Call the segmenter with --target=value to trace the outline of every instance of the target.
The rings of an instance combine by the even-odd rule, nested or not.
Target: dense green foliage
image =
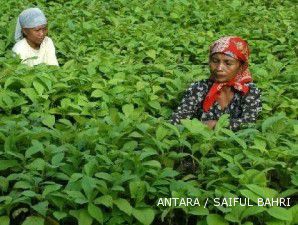
[[[96,225],[139,224],[171,224],[224,225],[228,224],[257,225],[298,225],[298,214],[297,197],[298,191],[297,106],[297,70],[297,8],[291,1],[267,0],[241,1],[237,0],[211,1],[163,0],[133,1],[122,0],[108,1],[87,0],[25,1],[10,0],[0,2],[0,115],[0,224],[8,225],[16,209],[29,207],[31,212],[23,224],[38,225],[54,220],[62,224]],[[182,125],[174,126],[168,123],[171,113],[177,106],[186,87],[193,81],[208,77],[208,45],[222,35],[238,35],[249,41],[251,48],[251,70],[257,85],[262,91],[263,110],[257,125],[235,133],[225,128],[228,118],[222,117],[215,130],[210,130],[196,120],[185,120]],[[42,65],[32,68],[22,65],[11,54],[16,16],[24,9],[35,5],[44,10],[49,20],[49,35],[56,45],[60,68]],[[257,197],[291,197],[291,207],[216,207],[210,204],[206,207],[157,207],[157,200],[161,197],[200,197],[201,199],[232,196],[247,197],[254,202]],[[198,168],[193,172],[180,172],[176,167],[185,156],[191,157]]]

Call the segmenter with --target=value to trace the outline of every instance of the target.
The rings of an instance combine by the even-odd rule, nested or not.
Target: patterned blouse
[[[260,96],[260,90],[256,87],[254,83],[246,83],[250,88],[248,93],[246,95],[242,95],[240,92],[233,89],[235,94],[231,102],[223,111],[217,101],[215,102],[208,112],[204,112],[202,108],[202,104],[204,99],[212,85],[213,81],[209,79],[205,79],[191,84],[183,98],[181,103],[178,108],[176,112],[173,113],[172,117],[171,122],[175,124],[180,123],[180,119],[186,119],[197,118],[202,121],[213,120],[218,120],[221,115],[226,114],[230,114],[230,129],[234,130],[238,130],[241,124],[246,123],[251,123],[256,121],[258,114],[262,111],[262,106]]]

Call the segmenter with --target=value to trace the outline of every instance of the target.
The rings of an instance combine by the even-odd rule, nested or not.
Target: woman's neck
[[[32,42],[26,38],[26,40],[29,46],[34,49],[37,50],[41,49],[40,48],[40,45],[38,45]]]
[[[232,88],[229,86],[223,86],[221,90],[221,92],[226,93],[224,94],[228,94],[232,92]]]
[[[231,87],[225,86],[221,89],[220,93],[219,97],[218,95],[217,101],[221,107],[222,111],[223,110],[229,105],[232,100],[234,96],[234,93]]]

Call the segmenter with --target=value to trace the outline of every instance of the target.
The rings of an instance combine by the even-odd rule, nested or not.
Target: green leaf
[[[210,225],[229,225],[229,224],[224,218],[219,215],[213,214],[209,214],[207,217],[207,224]]]
[[[149,106],[150,106],[155,109],[158,110],[162,109],[161,108],[160,103],[156,100],[152,101],[150,101],[148,102]]]
[[[45,186],[44,190],[42,194],[43,197],[45,197],[49,194],[58,190],[63,186],[59,184],[52,184],[54,185],[49,185]]]
[[[79,204],[83,204],[87,202],[88,202],[88,198],[87,200],[86,198],[83,193],[82,193],[79,191],[65,191],[68,195],[70,198],[74,199],[75,202]]]
[[[103,224],[103,214],[100,208],[99,208],[93,204],[91,203],[89,203],[88,207],[88,211],[90,215],[100,223]]]
[[[36,140],[32,140],[32,146],[26,150],[25,155],[26,158],[28,158],[35,154],[39,152],[43,152],[44,149],[43,144]]]
[[[159,162],[155,160],[152,160],[144,162],[143,161],[142,165],[147,166],[158,168],[161,168],[161,166],[160,162]]]
[[[244,190],[240,190],[240,193],[245,197],[251,200],[256,203],[258,203],[258,200],[259,196],[255,193],[249,190],[245,189]]]
[[[15,83],[20,84],[23,86],[24,81],[20,78],[12,76],[10,77],[8,77],[5,81],[4,88],[7,89],[10,85]]]
[[[201,216],[207,215],[209,214],[209,210],[208,209],[203,207],[204,206],[198,206],[194,207],[191,207],[190,211],[188,213],[192,215]]]
[[[253,184],[249,184],[247,185],[246,185],[249,189],[258,195],[264,198],[273,198],[277,196],[278,192],[275,190],[265,187],[261,187],[257,185]]]
[[[97,89],[95,90],[91,93],[91,97],[97,98],[104,97],[107,95],[101,90]]]
[[[168,134],[168,130],[163,127],[164,126],[159,126],[156,131],[156,136],[157,140],[162,141],[160,140],[164,139],[164,137]]]
[[[246,222],[242,225],[255,225],[251,222]]]
[[[274,124],[279,121],[279,120],[284,119],[284,115],[276,115],[278,116],[274,116],[270,117],[263,121],[262,126],[262,132],[266,132],[268,128],[272,127],[273,125]]]
[[[243,177],[241,178],[240,183],[243,184],[255,184],[261,186],[265,186],[267,182],[266,173],[263,171],[261,171],[253,169],[250,169],[246,170]]]
[[[180,133],[178,129],[177,130],[177,126],[174,125],[169,123],[164,123],[165,126],[169,128],[173,131],[174,131],[174,132],[179,139],[180,137]]]
[[[245,207],[238,205],[236,205],[231,208],[232,209],[231,212],[226,214],[224,218],[226,219],[224,220],[227,220],[231,222],[239,223],[241,222],[240,217],[240,216],[245,209]]]
[[[123,186],[117,185],[112,185],[114,186],[110,189],[113,191],[120,192],[125,192],[125,190]]]
[[[97,169],[97,161],[95,160],[91,160],[86,164],[84,166],[84,170],[87,176],[91,177],[93,176]]]
[[[215,127],[215,132],[217,132],[221,130],[223,128],[228,126],[229,124],[229,114],[223,114],[218,120]]]
[[[15,189],[30,189],[32,188],[32,184],[29,183],[31,182],[23,181],[19,181],[15,183],[14,186]]]
[[[155,215],[153,210],[149,208],[145,208],[147,209],[133,209],[132,213],[135,218],[140,222],[145,225],[149,225],[153,222],[154,218]]]
[[[135,131],[133,132],[128,136],[131,137],[138,138],[142,138],[145,137],[138,132]]]
[[[39,158],[36,159],[26,167],[28,167],[28,169],[35,170],[44,170],[46,163],[43,159]]]
[[[149,148],[148,149],[147,147],[143,149],[140,153],[140,160],[143,160],[148,157],[155,155],[159,154],[158,153],[155,149]]]
[[[71,210],[69,211],[70,215],[74,216],[77,220],[78,221],[78,225],[91,225],[93,221],[93,218],[91,217],[86,209],[81,209],[79,210]]]
[[[115,200],[114,199],[114,204],[122,211],[126,213],[126,214],[130,216],[132,213],[133,208],[131,206],[129,202],[125,199],[120,198]]]
[[[94,202],[96,204],[101,204],[107,207],[111,208],[113,204],[113,200],[112,196],[108,195],[104,195],[100,197],[95,199]]]
[[[247,149],[247,146],[244,140],[236,136],[233,131],[226,129],[222,128],[221,131],[226,134],[233,140],[237,142],[243,149]]]
[[[250,216],[258,214],[267,210],[266,209],[265,207],[255,206],[249,206],[249,207],[245,209],[241,215],[241,219],[243,219]]]
[[[7,216],[1,216],[0,219],[0,225],[10,225],[10,218]]]
[[[298,204],[295,205],[289,209],[292,213],[293,219],[292,224],[298,224]]]
[[[0,190],[6,192],[8,190],[9,186],[9,180],[7,178],[0,176]]]
[[[35,90],[32,88],[22,88],[21,91],[22,92],[33,102],[36,102],[38,99],[38,95],[37,95]]]
[[[228,221],[236,223],[239,223],[240,221],[238,217],[239,216],[231,213],[227,213],[229,214],[226,214],[224,218]]]
[[[29,218],[28,216],[22,224],[23,225],[44,225],[44,219],[40,217],[34,216],[30,216]]]
[[[74,182],[80,179],[84,176],[82,173],[73,173],[70,178],[69,182]]]
[[[33,81],[33,85],[38,94],[38,95],[42,95],[45,89],[43,85],[37,81]]]
[[[294,134],[298,136],[298,124],[294,124],[296,125],[293,125],[294,130]]]
[[[164,168],[160,175],[161,178],[169,177],[172,178],[177,177],[175,176],[179,175],[179,171],[178,173],[177,171],[172,169],[173,168],[166,167],[168,168]]]
[[[64,158],[64,154],[65,156],[64,152],[61,152],[57,154],[52,157],[51,164],[55,166],[57,166],[61,163]]]
[[[96,184],[94,180],[90,177],[84,176],[81,181],[81,184],[84,191],[86,195],[89,200],[91,199],[94,192],[94,190],[96,186]]]
[[[255,149],[256,149],[263,153],[265,152],[265,153],[267,152],[266,145],[266,141],[258,138],[255,138],[254,141],[254,146],[251,147]]]
[[[113,177],[109,174],[104,172],[98,172],[100,173],[96,173],[95,176],[98,178],[109,181],[113,181]]]
[[[285,198],[289,196],[291,196],[297,193],[298,193],[298,189],[286,189],[288,190],[283,191],[285,192],[279,193],[277,197],[281,198]]]
[[[217,154],[221,156],[221,157],[225,159],[230,163],[234,163],[234,161],[233,157],[232,157],[229,155],[222,152],[218,152]]]
[[[167,208],[164,210],[163,211],[160,217],[161,217],[161,220],[164,221],[166,217],[171,210],[171,208]]]
[[[193,120],[183,120],[181,121],[182,125],[184,125],[186,129],[190,131],[192,134],[197,135],[201,135],[205,137],[206,138],[211,138],[212,131],[209,129],[202,123],[196,119],[191,119]]]
[[[156,51],[152,49],[150,51],[149,49],[146,53],[147,56],[153,59],[156,59]]]
[[[58,221],[66,217],[67,217],[67,213],[59,211],[55,211],[53,214],[54,216]]]
[[[35,192],[30,190],[26,190],[26,191],[21,192],[21,196],[22,195],[33,198],[34,197],[38,196],[37,195]]]
[[[124,144],[122,149],[120,150],[125,151],[131,151],[137,148],[138,144],[136,141],[131,141],[127,142]]]
[[[291,211],[288,210],[284,208],[278,207],[270,207],[267,211],[269,215],[270,215],[280,220],[289,221],[293,220],[292,219],[292,215]]]
[[[0,171],[8,169],[9,168],[16,167],[20,164],[15,160],[0,160]]]
[[[134,106],[131,104],[127,104],[123,106],[122,105],[122,110],[126,117],[131,117],[133,114],[134,110]]]
[[[47,214],[48,208],[48,204],[50,204],[46,201],[44,202],[40,202],[33,206],[32,207],[33,209],[41,215],[46,216]]]
[[[138,202],[142,201],[144,199],[146,192],[146,186],[145,182],[141,181],[131,181],[129,184],[129,186],[131,198],[138,200],[136,201]]]
[[[53,115],[48,114],[44,115],[44,116],[42,120],[42,123],[47,126],[51,128],[53,128],[53,127],[55,123],[55,116]]]

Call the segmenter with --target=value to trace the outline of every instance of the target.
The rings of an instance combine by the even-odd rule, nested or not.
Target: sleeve
[[[262,109],[261,97],[261,93],[260,90],[253,86],[252,86],[248,94],[243,99],[241,103],[242,105],[242,113],[240,117],[238,118],[232,118],[230,121],[230,129],[234,130],[234,131],[238,130],[241,126],[243,124],[248,123],[252,123],[256,122],[258,116]]]
[[[15,44],[12,49],[12,51],[16,54],[18,54],[18,50],[16,44]]]
[[[47,55],[46,62],[48,65],[52,65],[59,66],[58,61],[56,55],[55,47],[53,42],[50,37],[49,39],[48,37],[47,51]]]
[[[13,47],[12,50],[14,54],[14,56],[18,56],[18,57],[22,58],[21,54],[22,50],[22,47],[18,41]]]
[[[181,102],[176,111],[172,114],[171,123],[176,124],[180,123],[181,118],[182,119],[191,118],[195,115],[202,100],[203,91],[203,87],[199,84],[201,83],[195,82],[197,83],[192,83],[190,87],[187,90]]]

